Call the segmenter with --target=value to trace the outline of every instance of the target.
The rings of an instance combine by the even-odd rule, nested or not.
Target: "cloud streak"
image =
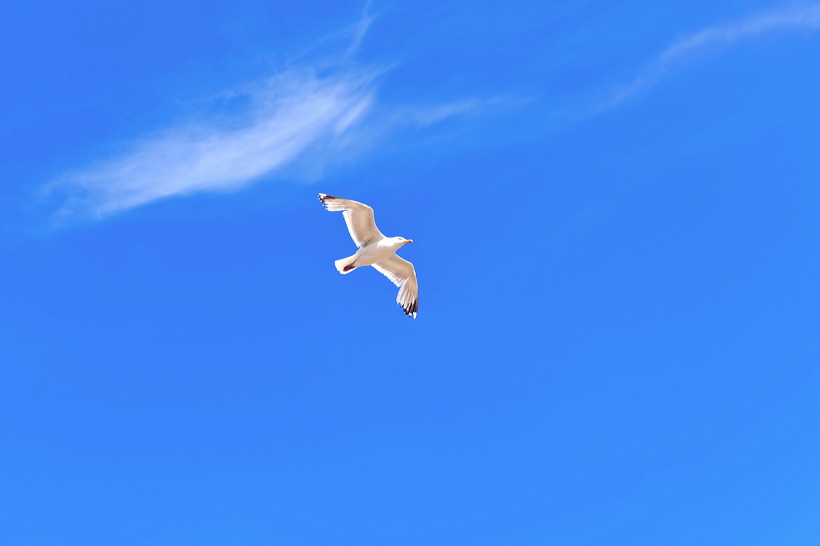
[[[351,42],[338,56],[310,62],[301,55],[286,69],[262,81],[222,93],[203,102],[206,107],[191,121],[173,125],[133,141],[118,154],[61,177],[46,187],[45,195],[58,201],[58,217],[64,220],[99,218],[166,198],[205,192],[238,190],[264,178],[282,174],[287,169],[303,169],[317,174],[331,161],[345,159],[368,147],[374,138],[383,138],[388,129],[422,128],[450,117],[470,115],[485,102],[475,100],[463,100],[445,104],[419,107],[394,107],[388,112],[376,113],[379,82],[388,69],[362,68],[351,61],[373,19],[365,10],[360,22],[322,42],[335,41],[344,36]]]
[[[820,30],[820,4],[796,6],[783,9],[761,13],[725,24],[711,27],[682,37],[672,43],[656,57],[638,77],[618,90],[605,102],[597,110],[611,108],[633,97],[642,91],[654,85],[671,69],[677,64],[696,55],[722,47],[730,46],[742,40],[777,32],[799,30]]]
[[[66,177],[55,185],[72,193],[62,209],[64,214],[90,214],[100,217],[167,197],[207,191],[228,191],[238,189],[282,168],[321,144],[331,146],[365,116],[374,104],[377,73],[346,69],[322,76],[312,69],[290,69],[243,90],[230,93],[230,102],[241,104],[229,117],[221,116],[168,128],[150,137],[136,141],[121,155]]]

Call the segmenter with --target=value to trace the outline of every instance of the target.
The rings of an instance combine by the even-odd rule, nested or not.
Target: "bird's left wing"
[[[403,259],[397,255],[393,254],[387,258],[373,264],[374,268],[389,278],[396,286],[400,287],[396,301],[403,309],[406,315],[416,319],[418,308],[418,283],[414,267],[412,263]]]
[[[342,211],[345,222],[352,239],[357,246],[362,247],[374,242],[381,240],[384,236],[377,227],[374,218],[374,212],[372,208],[362,203],[325,194],[319,194],[319,199],[328,211]]]

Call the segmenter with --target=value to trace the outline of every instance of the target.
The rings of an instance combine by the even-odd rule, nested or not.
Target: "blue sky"
[[[0,545],[534,545],[820,544],[820,344],[818,340],[820,201],[820,76],[820,4],[757,2],[318,2],[52,2],[6,4],[0,16],[4,119],[0,133],[0,328]],[[401,254],[416,265],[421,290],[418,320],[407,319],[395,304],[396,287],[372,269],[340,277],[332,262],[354,252],[340,215],[324,212],[316,198],[320,191],[373,205],[382,232],[415,239]]]

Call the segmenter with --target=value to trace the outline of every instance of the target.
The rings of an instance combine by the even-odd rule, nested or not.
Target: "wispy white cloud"
[[[233,190],[246,185],[287,165],[320,144],[330,145],[364,117],[374,102],[376,73],[347,69],[323,76],[310,69],[290,69],[242,90],[231,93],[231,103],[242,103],[228,115],[220,115],[166,128],[156,134],[136,141],[123,154],[65,177],[56,184],[72,194],[62,209],[64,214],[89,214],[103,216],[170,196],[191,194],[204,191]]]
[[[367,0],[363,8],[361,16],[356,24],[352,27],[352,39],[347,51],[347,56],[353,55],[359,48],[368,30],[375,19],[375,16],[370,13],[371,1]]]
[[[636,95],[640,92],[654,85],[671,69],[678,63],[697,55],[732,45],[742,40],[777,32],[800,30],[820,30],[820,4],[792,6],[760,13],[721,25],[713,26],[682,37],[673,42],[656,57],[636,79],[619,89],[606,101],[598,109],[606,109],[617,105]]]
[[[369,146],[366,140],[384,136],[385,127],[423,127],[450,117],[470,113],[481,104],[475,100],[411,108],[395,107],[376,112],[379,82],[387,69],[363,68],[350,60],[372,20],[366,8],[359,22],[342,33],[351,42],[336,58],[308,61],[305,55],[290,62],[289,67],[262,81],[224,92],[203,102],[208,107],[192,121],[169,126],[134,141],[119,154],[63,176],[48,186],[47,193],[58,196],[61,218],[102,217],[164,198],[210,191],[234,191],[264,178],[282,174],[287,169],[304,170],[314,177],[338,157],[346,158]],[[363,127],[365,121],[370,121],[371,129]]]
[[[500,96],[489,98],[467,98],[445,103],[422,105],[417,105],[410,107],[397,108],[394,113],[393,120],[401,124],[423,128],[440,122],[449,118],[463,116],[474,116],[501,109],[518,106],[526,102],[526,98],[511,96]]]

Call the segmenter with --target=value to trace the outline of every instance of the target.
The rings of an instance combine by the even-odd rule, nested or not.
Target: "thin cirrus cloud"
[[[358,148],[367,148],[374,134],[383,134],[388,124],[396,130],[409,127],[421,128],[449,117],[469,114],[486,103],[479,100],[460,100],[450,103],[407,108],[378,109],[377,93],[380,79],[388,69],[363,68],[350,61],[373,18],[365,15],[347,34],[352,35],[351,45],[333,61],[312,62],[297,58],[290,67],[262,81],[220,94],[226,106],[190,122],[170,126],[133,142],[119,154],[61,177],[46,188],[48,195],[58,194],[60,218],[99,218],[166,198],[205,192],[238,190],[264,178],[282,173],[296,164],[325,165],[333,162],[333,155],[348,156]]]
[[[812,4],[789,7],[757,14],[721,25],[710,27],[682,37],[672,43],[657,56],[633,81],[617,90],[608,100],[599,105],[598,110],[614,107],[656,84],[675,64],[701,53],[732,45],[742,40],[777,32],[800,30],[815,30],[820,28],[820,4]]]
[[[241,103],[237,109],[200,120],[167,128],[135,142],[122,154],[65,177],[54,185],[66,191],[68,196],[61,210],[64,215],[90,215],[100,217],[169,197],[208,191],[231,191],[247,185],[288,165],[321,144],[331,146],[367,114],[375,101],[376,72],[343,70],[331,75],[319,75],[316,70],[304,68],[288,70],[241,90],[229,93],[229,103]]]

